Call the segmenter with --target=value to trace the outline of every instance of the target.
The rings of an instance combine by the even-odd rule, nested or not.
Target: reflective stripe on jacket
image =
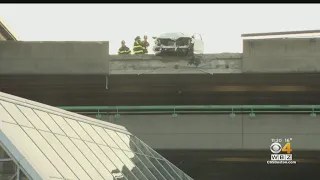
[[[134,54],[142,54],[144,52],[143,49],[141,42],[142,41],[135,41],[134,43],[133,50]]]
[[[121,46],[118,51],[118,54],[131,54],[131,50],[126,46]]]

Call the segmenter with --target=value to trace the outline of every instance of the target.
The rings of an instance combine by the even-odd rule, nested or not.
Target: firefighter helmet
[[[138,36],[134,39],[136,40],[140,40],[141,39],[140,36]]]

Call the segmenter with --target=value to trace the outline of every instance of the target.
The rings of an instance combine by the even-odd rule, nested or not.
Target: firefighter
[[[147,36],[145,34],[144,39],[141,44],[142,44],[144,54],[148,54],[148,48],[150,44],[149,44]]]
[[[134,54],[143,54],[144,53],[142,45],[140,36],[137,36],[135,39],[133,50]]]
[[[131,54],[131,50],[125,45],[125,41],[123,39],[121,42],[121,46],[118,51],[119,56],[121,54]]]

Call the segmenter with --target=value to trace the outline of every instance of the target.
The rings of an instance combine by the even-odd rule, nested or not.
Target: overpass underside
[[[0,75],[0,91],[49,104],[53,106],[106,106],[159,105],[275,105],[291,105],[298,104],[309,105],[320,104],[320,84],[315,80],[320,78],[320,74],[313,73],[301,74],[223,74],[209,75],[205,74],[177,75],[112,75],[108,76],[96,75],[31,75]]]

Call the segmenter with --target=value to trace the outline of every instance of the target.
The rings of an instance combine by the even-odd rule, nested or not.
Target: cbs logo
[[[286,143],[284,147],[282,147],[280,143],[275,143],[277,142],[273,143],[272,143],[270,147],[271,152],[275,154],[277,154],[281,152],[283,152],[289,154],[292,152],[291,145],[291,143],[290,142]]]

